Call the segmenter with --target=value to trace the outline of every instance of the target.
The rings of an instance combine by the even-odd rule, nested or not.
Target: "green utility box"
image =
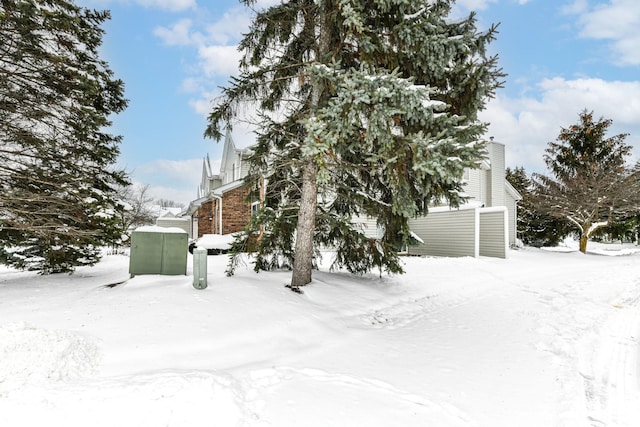
[[[144,274],[186,275],[188,244],[188,236],[185,231],[177,228],[166,228],[154,226],[137,228],[132,234],[131,242],[129,272],[132,276]]]

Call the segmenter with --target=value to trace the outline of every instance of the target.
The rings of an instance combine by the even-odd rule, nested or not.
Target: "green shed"
[[[144,274],[186,275],[188,244],[188,235],[183,229],[172,227],[145,226],[138,228],[132,233],[130,255],[129,272],[132,276]]]

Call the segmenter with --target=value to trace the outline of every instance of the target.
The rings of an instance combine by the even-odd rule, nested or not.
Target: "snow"
[[[640,426],[639,346],[640,320],[640,251],[633,245],[590,243],[586,256],[569,244],[564,252],[527,248],[511,252],[508,259],[402,257],[407,273],[399,276],[357,276],[328,271],[329,255],[301,296],[285,288],[290,272],[253,273],[251,264],[239,267],[236,276],[225,277],[226,256],[208,256],[208,288],[195,290],[188,276],[139,275],[129,280],[127,256],[110,255],[94,267],[81,267],[75,274],[41,276],[0,267],[0,425],[14,427],[43,425],[52,426],[365,426]]]
[[[418,243],[423,244],[424,244],[424,240],[421,238],[416,234],[412,231],[410,231],[410,237],[417,241]]]
[[[134,231],[142,232],[155,233],[173,233],[182,234],[187,232],[181,228],[175,227],[165,227],[154,225],[148,226],[142,226],[135,229]]]
[[[205,234],[196,241],[196,247],[203,249],[214,249],[227,250],[231,249],[233,243],[238,233],[233,233],[229,234],[222,235],[218,234]]]
[[[404,19],[405,20],[409,20],[414,19],[418,17],[424,13],[428,9],[424,8],[421,8],[420,10],[412,14],[405,14]]]
[[[588,228],[586,236],[591,236],[592,233],[599,228],[602,227],[606,226],[609,222],[607,221],[603,221],[605,222],[597,222],[591,225],[589,229]]]

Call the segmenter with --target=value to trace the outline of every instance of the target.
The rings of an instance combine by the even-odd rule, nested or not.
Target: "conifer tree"
[[[265,205],[253,222],[254,230],[264,230],[257,249],[256,270],[285,265],[293,267],[291,286],[294,290],[310,282],[315,250],[324,245],[337,249],[336,266],[360,274],[376,267],[392,272],[401,272],[396,251],[409,238],[408,219],[426,214],[431,203],[445,200],[454,206],[460,203],[461,177],[465,167],[475,167],[484,153],[480,138],[486,127],[477,120],[477,113],[499,85],[503,75],[497,67],[497,58],[487,56],[486,47],[495,35],[495,26],[483,33],[476,30],[474,14],[457,21],[450,20],[451,1],[441,0],[291,0],[258,12],[240,47],[245,53],[239,77],[233,80],[210,115],[206,135],[219,139],[223,128],[230,125],[243,103],[255,103],[262,114],[249,181],[258,182],[259,175],[267,178]],[[375,217],[385,234],[381,239],[368,239],[352,220],[357,216]],[[243,0],[250,7],[255,1]]]
[[[626,164],[632,147],[624,143],[627,134],[619,134],[607,138],[606,133],[613,121],[604,118],[594,121],[592,112],[584,110],[579,116],[578,123],[562,129],[555,142],[550,142],[544,157],[545,162],[553,177],[534,173],[533,179],[536,204],[540,210],[558,218],[562,218],[571,222],[580,235],[580,251],[586,253],[588,239],[598,230],[615,220],[625,218],[640,212],[640,169],[638,165],[630,169]]]
[[[45,273],[71,271],[77,266],[95,263],[99,258],[101,245],[120,238],[116,213],[124,207],[117,201],[116,186],[127,184],[125,173],[113,167],[118,155],[120,138],[104,132],[110,124],[109,114],[121,112],[126,106],[122,81],[113,78],[113,73],[97,53],[104,33],[100,26],[109,17],[108,13],[81,8],[66,0],[0,0],[0,262]]]
[[[523,167],[517,167],[514,169],[506,168],[506,178],[511,185],[519,192],[522,198],[518,203],[517,214],[517,237],[526,245],[537,247],[548,246],[556,246],[564,238],[571,233],[571,226],[567,219],[554,217],[539,210],[536,204],[531,180]]]

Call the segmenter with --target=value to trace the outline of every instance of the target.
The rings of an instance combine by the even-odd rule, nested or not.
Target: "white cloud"
[[[203,88],[202,82],[200,78],[194,77],[190,77],[185,79],[184,79],[180,87],[180,91],[186,93],[197,93],[202,92]]]
[[[210,114],[212,109],[214,105],[214,100],[221,94],[216,91],[212,92],[201,90],[199,94],[198,98],[193,98],[189,100],[189,104],[194,111],[204,117],[206,117]]]
[[[175,201],[180,203],[187,204],[196,198],[197,194],[197,189],[201,181],[203,160],[201,157],[197,159],[175,160],[157,159],[145,164],[138,166],[131,174],[134,182],[144,184],[155,183],[149,187],[150,195],[155,199],[161,198]]]
[[[189,9],[194,9],[196,6],[196,0],[134,0],[139,4],[146,7],[155,8],[172,11],[181,11]]]
[[[209,46],[202,46],[198,48],[198,55],[200,59],[200,64],[205,75],[209,77],[218,76],[223,76],[236,75],[238,72],[238,65],[242,55],[238,50],[236,46],[231,46],[211,45]]]
[[[630,133],[625,142],[635,147],[633,160],[638,160],[640,151],[640,82],[605,81],[600,79],[583,79],[567,80],[560,78],[542,80],[538,86],[540,93],[539,97],[525,96],[516,99],[500,96],[490,102],[486,110],[481,113],[480,119],[491,123],[488,134],[506,145],[508,167],[523,166],[529,172],[545,172],[543,154],[548,142],[555,141],[562,127],[568,127],[578,121],[578,114],[584,110],[593,111],[596,118],[602,117],[613,120],[613,124],[609,129],[609,134]]]
[[[257,0],[256,3],[257,8],[264,8],[278,4],[282,1],[280,0]]]
[[[167,27],[158,27],[153,30],[153,34],[162,40],[165,45],[172,46],[195,46],[198,60],[195,70],[196,77],[191,77],[183,82],[183,89],[189,91],[196,87],[194,82],[201,82],[202,77],[226,77],[238,74],[238,64],[241,58],[241,54],[235,45],[241,37],[242,33],[247,31],[250,21],[249,12],[236,8],[224,14],[222,18],[207,26],[190,19],[182,19]]]
[[[208,25],[206,31],[210,41],[216,44],[224,45],[237,42],[241,39],[243,34],[247,32],[251,21],[252,12],[245,8],[234,8],[224,13],[221,19]]]
[[[640,65],[640,30],[640,3],[636,0],[611,0],[606,4],[596,6],[590,9],[576,7],[577,14],[579,12],[580,37],[592,39],[608,40],[612,42],[613,57],[611,61],[619,65]],[[575,3],[580,6],[584,6],[582,2]]]
[[[148,191],[150,196],[155,200],[161,199],[166,200],[170,200],[181,204],[187,207],[189,203],[197,198],[196,187],[190,190],[174,188],[165,186],[150,185]]]
[[[584,13],[588,11],[588,4],[587,0],[574,0],[571,4],[566,5],[561,8],[561,13],[566,14],[580,14]]]
[[[490,3],[495,3],[499,0],[458,0],[455,4],[468,10],[483,10],[488,7]]]
[[[138,190],[148,185],[146,196],[154,200],[158,200],[160,199],[173,201],[181,204],[185,207],[193,200],[196,198],[196,186],[192,189],[182,189],[169,186],[147,184],[139,181],[133,181],[131,185]]]
[[[174,160],[158,159],[137,167],[134,172],[134,176],[151,175],[160,176],[169,181],[176,182],[180,184],[189,184],[194,183],[194,189],[200,181],[201,173],[202,159]]]
[[[128,4],[132,3],[140,5],[147,8],[159,9],[172,12],[178,12],[196,8],[196,0],[78,0],[76,1],[80,6],[91,7],[108,8],[109,3],[119,3]]]
[[[157,27],[153,30],[153,34],[163,40],[163,43],[169,46],[182,46],[194,44],[198,39],[197,34],[191,33],[192,23],[191,19],[182,19],[174,24],[170,27]]]

